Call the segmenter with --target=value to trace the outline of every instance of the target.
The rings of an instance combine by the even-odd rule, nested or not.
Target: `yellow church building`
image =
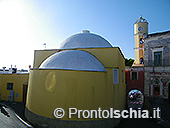
[[[77,118],[77,115],[70,118],[68,112],[69,108],[77,108],[77,110],[98,110],[99,107],[103,110],[108,110],[111,108],[115,109],[122,111],[125,107],[126,92],[125,77],[125,60],[120,49],[118,47],[114,47],[105,39],[99,35],[94,34],[87,30],[85,30],[80,33],[71,36],[64,40],[61,44],[59,49],[39,50],[35,50],[34,57],[34,64],[32,69],[30,70],[29,83],[27,95],[27,99],[25,113],[26,118],[35,126],[46,126],[50,128],[107,128],[112,128],[120,121],[120,117],[119,119],[106,118],[108,119],[91,118],[89,119],[81,118]],[[62,108],[65,112],[65,117],[58,119],[56,118],[53,113],[56,108]]]

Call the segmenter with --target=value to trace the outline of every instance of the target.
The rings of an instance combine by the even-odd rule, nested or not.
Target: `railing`
[[[163,59],[159,61],[149,60],[145,60],[144,62],[144,66],[170,66],[170,59]]]

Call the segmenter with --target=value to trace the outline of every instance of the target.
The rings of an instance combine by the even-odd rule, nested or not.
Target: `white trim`
[[[141,33],[137,33],[133,35],[135,36],[142,35],[142,36],[146,34],[143,32]]]

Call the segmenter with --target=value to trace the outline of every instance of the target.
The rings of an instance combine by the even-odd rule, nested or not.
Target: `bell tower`
[[[144,64],[144,37],[148,35],[148,24],[147,20],[142,17],[142,14],[139,19],[134,23],[134,29],[135,45],[135,49],[134,47],[135,53],[135,60],[133,64],[133,66],[143,66]]]

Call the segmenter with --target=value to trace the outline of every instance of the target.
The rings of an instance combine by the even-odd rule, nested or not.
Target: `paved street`
[[[3,128],[27,128],[27,126],[22,123],[14,114],[10,109],[3,107],[1,108],[0,119],[0,127]]]
[[[158,124],[156,119],[144,119],[140,118],[142,119],[130,118],[132,119],[128,118],[126,119],[122,119],[118,127],[116,128],[169,128],[167,127],[166,127],[160,124]],[[143,108],[143,104],[133,104],[129,103],[128,106],[130,108],[132,108],[138,110],[138,108]]]
[[[131,119],[127,118],[129,119],[122,119],[118,127],[116,128],[167,128],[161,125],[157,124],[156,120],[152,119]]]
[[[152,119],[131,119],[127,118],[129,119],[122,119],[118,127],[116,128],[149,128],[147,127],[154,128],[169,128],[158,124],[156,120]],[[22,123],[14,114],[9,108],[4,108],[3,106],[3,110],[1,105],[0,120],[0,128],[27,128],[27,126]],[[20,115],[19,116],[23,118],[23,111],[20,110],[24,109],[24,105],[21,103],[14,103],[12,104],[11,105],[11,106],[15,112],[18,112],[16,113]],[[7,116],[9,115],[10,117]],[[8,104],[7,102],[6,104]]]
[[[155,120],[151,119],[122,119],[118,127],[116,128],[126,128],[124,127],[129,128],[149,128],[147,127],[154,128],[164,128],[164,127],[157,124]],[[8,117],[2,113],[0,113],[0,127],[3,128],[27,128],[27,126],[25,125],[19,120],[18,119],[13,113],[12,111],[7,108],[4,109],[9,113],[10,117]]]
[[[164,122],[157,123],[157,120],[155,119],[149,119],[151,118],[147,119],[144,119],[140,118],[142,119],[130,118],[132,119],[128,118],[126,119],[122,119],[118,127],[116,128],[169,128],[170,125],[168,123]],[[128,107],[131,108],[138,110],[138,108],[143,108],[143,104],[136,104],[135,101],[133,105],[131,102],[129,102]],[[159,105],[160,107],[160,103],[156,103]],[[165,107],[165,104],[164,105]]]
[[[6,106],[5,104],[5,106],[2,104],[0,104],[0,128],[29,128],[27,127],[31,128],[32,126],[28,124],[21,118],[19,117],[23,115],[21,114],[18,116],[11,108]],[[21,106],[15,109],[19,110],[22,106],[22,104],[18,104],[18,106]],[[20,110],[21,112],[21,109]]]

